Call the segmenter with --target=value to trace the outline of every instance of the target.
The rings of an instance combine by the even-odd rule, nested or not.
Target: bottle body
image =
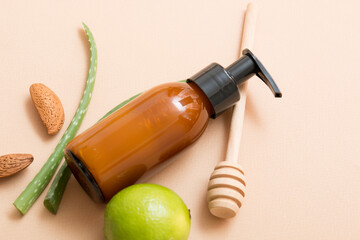
[[[107,201],[120,190],[134,183],[149,169],[166,160],[198,139],[205,129],[213,110],[208,100],[202,91],[194,83],[166,83],[150,89],[123,107],[70,141],[65,150],[66,159],[74,175],[86,191],[94,198],[90,188],[98,186],[98,193],[103,195],[101,199]],[[85,183],[90,180],[91,184]]]

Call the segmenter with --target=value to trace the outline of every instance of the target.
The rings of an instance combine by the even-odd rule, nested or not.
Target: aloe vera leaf
[[[86,113],[91,99],[94,86],[97,67],[97,51],[95,42],[92,34],[87,25],[83,23],[84,28],[90,44],[90,62],[88,75],[85,88],[79,105],[75,114],[71,122],[54,151],[37,174],[13,203],[20,213],[24,215],[29,209],[40,195],[51,180],[64,155],[63,151],[67,143],[75,136]]]
[[[51,213],[56,214],[57,212],[67,184],[71,176],[71,171],[66,162],[64,162],[60,168],[52,183],[44,200],[44,205]]]

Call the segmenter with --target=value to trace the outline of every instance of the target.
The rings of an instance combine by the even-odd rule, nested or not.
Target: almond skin
[[[33,103],[40,117],[43,124],[46,128],[49,135],[54,135],[59,132],[59,131],[63,125],[65,118],[64,110],[61,102],[57,95],[50,89],[43,84],[39,83],[35,83],[30,86],[30,92]]]
[[[33,160],[33,156],[30,154],[8,154],[6,155],[0,156],[0,178],[10,176],[24,169],[31,164]]]

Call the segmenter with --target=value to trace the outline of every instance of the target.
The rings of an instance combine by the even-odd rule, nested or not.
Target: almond
[[[0,177],[5,177],[10,176],[24,169],[31,164],[33,160],[33,156],[30,154],[9,154],[1,156],[0,157]]]
[[[43,84],[39,83],[35,83],[30,86],[30,92],[33,103],[43,123],[47,130],[48,134],[55,135],[62,127],[64,122],[65,116],[62,104],[60,100],[56,94],[50,89]]]

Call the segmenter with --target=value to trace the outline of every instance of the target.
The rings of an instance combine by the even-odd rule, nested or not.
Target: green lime
[[[180,197],[173,191],[165,187],[154,184],[137,184],[126,188],[115,195],[106,206],[105,215],[104,233],[107,240],[187,240],[190,230],[190,215],[186,206]]]

